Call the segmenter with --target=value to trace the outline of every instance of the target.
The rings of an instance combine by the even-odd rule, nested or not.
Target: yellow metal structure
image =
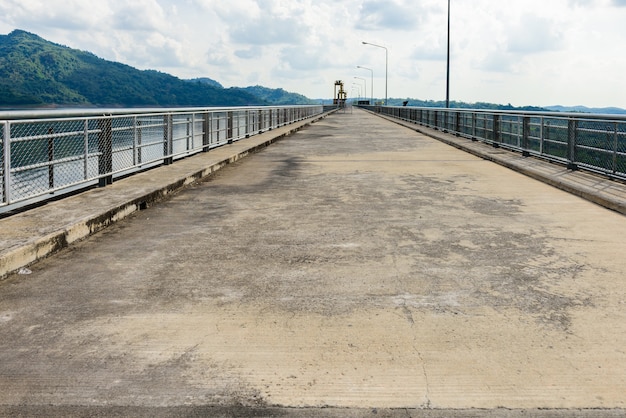
[[[346,98],[347,98],[347,94],[344,90],[344,85],[342,81],[338,79],[335,83],[334,96],[333,104],[341,107],[345,106]],[[339,91],[337,91],[337,87],[339,87]]]

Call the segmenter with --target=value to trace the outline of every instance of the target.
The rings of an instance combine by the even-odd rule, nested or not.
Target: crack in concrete
[[[421,353],[414,344],[413,347],[414,350],[417,354],[422,366],[423,375],[425,380],[426,388],[425,398],[426,402],[420,406],[426,409],[431,409],[432,407],[430,397],[430,386],[428,376],[424,359]]]
[[[411,310],[407,307],[406,302],[406,300],[404,300],[404,302],[402,306],[402,308],[406,318],[411,325],[411,327],[413,327],[415,323]]]

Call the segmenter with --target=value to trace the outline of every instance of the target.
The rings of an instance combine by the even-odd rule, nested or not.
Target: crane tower
[[[346,97],[347,99],[347,94],[344,90],[344,85],[342,81],[338,79],[335,83],[334,96],[333,104],[338,106],[341,107],[345,107]],[[339,88],[338,92],[337,88]]]

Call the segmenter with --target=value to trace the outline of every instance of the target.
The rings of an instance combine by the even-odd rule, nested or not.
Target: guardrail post
[[[173,155],[172,157],[173,149],[173,115],[169,114],[163,116],[163,153],[164,157],[163,164],[168,165],[173,163]]]
[[[471,138],[473,141],[477,141],[476,133],[477,123],[477,114],[474,112],[472,112],[471,117],[472,123],[472,127]]]
[[[203,152],[208,152],[210,148],[210,116],[209,112],[205,112],[204,115],[203,124],[203,128],[202,147]]]
[[[84,146],[83,169],[83,175],[84,173],[83,179],[86,180],[89,178],[89,119],[84,119]]]
[[[567,169],[577,170],[576,159],[576,148],[578,129],[578,120],[569,119],[568,122],[568,145],[567,158],[568,160]]]
[[[493,121],[493,139],[492,146],[497,148],[501,145],[499,145],[500,141],[500,116],[496,114],[494,114]]]
[[[613,123],[613,143],[612,164],[612,171],[614,174],[617,170],[617,164],[618,142],[618,125],[615,121],[615,123]]]
[[[49,128],[48,131],[47,145],[48,161],[48,177],[49,189],[54,189],[54,128]]]
[[[107,118],[98,120],[99,130],[98,136],[99,168],[99,187],[103,187],[112,183],[112,173],[113,169],[112,162],[112,119],[108,116]]]
[[[228,144],[232,144],[233,142],[233,112],[229,111],[227,115],[227,134]]]
[[[549,127],[550,120],[546,121],[544,117],[542,115],[541,119],[540,134],[540,149],[539,151],[542,156],[544,153],[544,146],[546,134],[546,131]]]
[[[137,164],[142,164],[142,131],[141,127],[142,123],[136,116],[134,119],[135,124],[136,142],[136,154]]]
[[[245,128],[245,137],[248,138],[250,137],[251,127],[251,122],[252,118],[251,113],[249,110],[246,110],[245,113],[245,121],[246,119]]]
[[[195,112],[191,114],[191,136],[190,140],[191,146],[191,150],[195,150],[196,149],[197,139],[196,141],[197,129],[196,125],[197,123],[197,112],[196,114]]]
[[[191,118],[188,116],[186,119],[186,125],[185,123],[186,131],[186,151],[189,151],[193,145],[193,113]]]
[[[3,189],[3,198],[4,202],[8,204],[11,200],[10,185],[11,176],[10,175],[10,154],[11,156],[10,150],[11,146],[10,139],[10,122],[3,123],[3,177],[2,185]]]
[[[526,157],[530,156],[529,148],[530,149],[529,143],[530,131],[530,121],[531,121],[529,116],[524,116],[522,122],[522,145],[521,143],[522,150],[522,156]]]

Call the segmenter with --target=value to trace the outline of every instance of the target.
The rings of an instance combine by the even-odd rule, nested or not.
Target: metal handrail
[[[0,111],[0,212],[4,212],[97,184],[104,187],[118,177],[130,174],[158,164],[170,164],[178,159],[323,113],[321,105],[288,106],[127,109],[68,109]]]
[[[383,106],[359,106],[373,112],[450,133],[457,136],[480,141],[499,147],[522,152],[526,157],[531,155],[564,164],[571,169],[583,169],[602,174],[615,179],[626,180],[626,115],[617,115],[551,112],[471,109]]]

